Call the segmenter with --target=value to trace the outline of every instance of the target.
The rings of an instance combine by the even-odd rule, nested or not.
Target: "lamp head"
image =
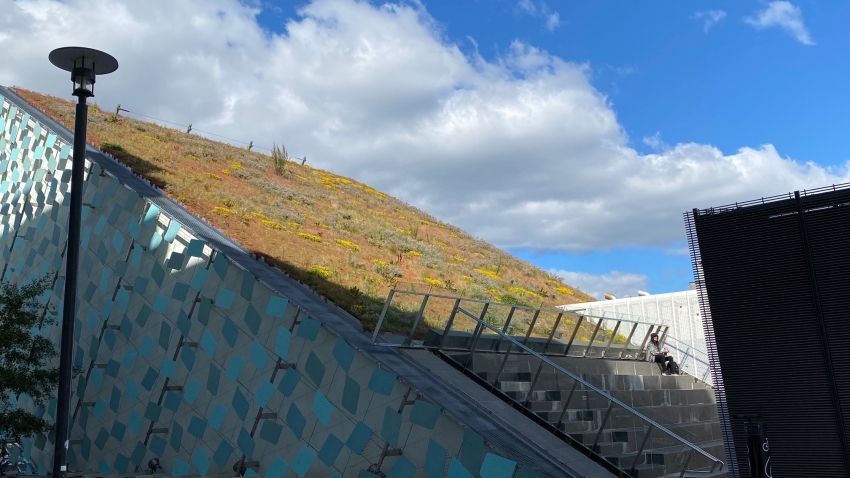
[[[114,57],[102,51],[81,47],[64,47],[52,51],[48,56],[51,63],[61,69],[71,72],[71,77],[73,84],[73,95],[79,97],[86,98],[94,96],[94,86],[97,75],[104,75],[114,72],[118,67],[118,62]]]

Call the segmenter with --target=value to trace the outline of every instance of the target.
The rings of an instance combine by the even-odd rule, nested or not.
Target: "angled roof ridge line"
[[[357,318],[281,270],[257,259],[251,252],[203,219],[191,213],[181,204],[168,196],[160,189],[122,163],[87,142],[86,159],[99,166],[102,170],[139,195],[141,199],[158,207],[159,211],[220,252],[232,263],[250,273],[272,291],[286,298],[328,328],[331,332],[347,341],[356,350],[364,354],[378,366],[389,370],[457,420],[463,426],[471,428],[502,453],[520,448],[522,453],[512,457],[518,463],[536,470],[543,476],[555,478],[583,476],[530,440],[523,440],[520,432],[505,422],[495,420],[488,411],[478,409],[471,400],[431,372],[424,369],[408,357],[391,348],[371,344],[371,337],[363,331],[361,322]],[[31,104],[11,88],[0,85],[0,98],[4,97],[67,144],[73,145],[73,131]],[[438,400],[434,395],[444,397],[448,402]]]

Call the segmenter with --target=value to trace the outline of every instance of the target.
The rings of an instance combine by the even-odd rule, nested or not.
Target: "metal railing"
[[[378,345],[430,348],[452,358],[460,368],[516,402],[528,415],[542,418],[552,432],[601,463],[634,477],[637,470],[643,477],[646,469],[681,477],[687,472],[712,472],[723,469],[724,463],[681,436],[682,424],[665,418],[660,411],[655,417],[637,410],[557,363],[558,356],[573,356],[619,358],[638,358],[652,331],[667,332],[664,326],[624,320],[594,319],[558,309],[551,310],[409,291],[391,290],[373,334],[372,343]],[[508,377],[507,364],[511,355],[521,355],[523,363],[528,364],[530,385],[507,395],[499,386]],[[532,412],[529,406],[541,387],[553,385],[560,391],[556,406],[544,412]],[[486,356],[501,362],[496,370],[490,373],[471,369],[476,356]],[[447,317],[441,331],[423,325],[440,323],[440,317]],[[567,336],[558,328],[572,320]],[[676,427],[681,431],[679,435],[669,429]],[[505,308],[504,316],[494,311]],[[592,335],[583,335],[591,329]]]
[[[680,341],[669,335],[665,337],[664,346],[669,349],[670,353],[679,365],[681,371],[713,386],[713,378],[711,374],[709,359],[707,352],[691,345]]]

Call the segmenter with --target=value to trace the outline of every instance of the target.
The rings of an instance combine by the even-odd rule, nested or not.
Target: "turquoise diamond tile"
[[[298,476],[302,477],[306,476],[317,455],[311,449],[306,446],[303,446],[296,457],[293,461],[291,468]]]
[[[223,422],[227,415],[228,411],[226,407],[221,404],[217,404],[215,408],[211,414],[209,418],[209,424],[213,429],[218,430],[221,426]]]
[[[234,450],[233,446],[225,440],[221,440],[213,456],[213,461],[220,467],[224,467]]]
[[[322,392],[318,390],[314,398],[312,405],[312,410],[315,414],[320,422],[325,426],[327,426],[331,417],[333,409],[333,405],[330,403]]]
[[[186,254],[191,257],[202,257],[205,244],[205,241],[197,239],[192,239],[189,243],[186,250]]]
[[[166,445],[166,441],[162,437],[158,435],[151,436],[151,438],[148,450],[155,456],[158,457],[162,456],[165,450]]]
[[[354,357],[354,352],[350,345],[341,337],[338,337],[333,350],[333,355],[340,367],[348,373]]]
[[[515,461],[490,453],[487,453],[482,464],[480,472],[481,478],[513,478],[517,464]]]
[[[190,468],[189,464],[181,460],[177,459],[174,464],[171,471],[171,476],[184,476],[189,474]]]
[[[261,407],[265,407],[275,391],[275,387],[272,383],[267,380],[264,380],[257,389],[254,395],[254,402]]]
[[[209,270],[204,268],[197,268],[193,276],[190,286],[196,291],[200,291],[205,283],[209,275]]]
[[[206,429],[208,422],[200,418],[193,416],[191,419],[187,430],[189,434],[194,436],[202,440]]]
[[[274,461],[272,463],[269,467],[265,475],[265,478],[283,478],[287,471],[289,467],[287,463],[279,457],[275,457]]]
[[[311,318],[307,317],[302,319],[297,331],[297,336],[305,339],[310,341],[314,341],[317,337],[321,324],[320,322]]]
[[[286,416],[286,423],[295,435],[296,437],[300,439],[304,430],[306,424],[306,420],[304,416],[293,402],[290,406]]]
[[[246,325],[252,334],[256,335],[262,322],[262,319],[260,315],[253,306],[249,304],[243,319]]]
[[[221,334],[224,338],[231,348],[235,346],[239,335],[239,331],[237,326],[228,318],[224,322],[222,326]]]
[[[396,462],[393,467],[387,475],[387,478],[412,478],[416,470],[416,466],[411,463],[408,459],[403,456],[401,456]]]
[[[171,435],[168,439],[168,443],[173,451],[180,451],[180,444],[183,440],[183,427],[181,427],[179,423],[175,422],[171,427]]]
[[[203,387],[202,383],[196,379],[191,379],[184,389],[183,399],[187,401],[188,403],[193,404]]]
[[[258,370],[262,370],[265,365],[266,361],[268,357],[263,347],[256,338],[252,345],[250,350],[249,357],[254,365]]]
[[[386,407],[381,432],[381,437],[389,443],[393,447],[398,447],[398,441],[402,419],[401,415],[397,411],[390,407]]]
[[[272,420],[267,419],[263,421],[263,424],[260,430],[259,437],[264,440],[272,444],[276,445],[280,438],[283,429],[282,425]]]
[[[276,343],[275,348],[275,352],[282,360],[287,360],[288,353],[291,339],[291,334],[289,330],[283,327],[279,327],[278,330]]]
[[[165,359],[162,364],[161,369],[161,373],[164,377],[173,378],[174,374],[176,370],[177,363],[173,360],[169,359]]]
[[[248,411],[250,407],[248,400],[239,388],[237,388],[234,393],[231,405],[232,405],[233,409],[240,418],[240,419],[245,420],[247,416]]]
[[[464,432],[463,440],[459,457],[460,461],[467,470],[480,470],[482,463],[482,455],[484,447],[484,442],[483,437],[471,429],[467,427]]]
[[[210,460],[201,448],[197,448],[194,454],[194,463],[199,473],[202,477],[208,474],[210,464]]]
[[[255,445],[254,439],[246,429],[243,426],[240,430],[237,440],[237,445],[245,456],[249,457],[253,456]]]
[[[328,466],[332,467],[334,462],[341,451],[344,444],[340,439],[333,434],[330,434],[327,438],[319,451],[318,456],[320,460]]]
[[[291,396],[301,377],[301,373],[294,368],[288,368],[284,374],[277,388],[277,389],[287,397]]]
[[[235,296],[235,292],[224,288],[220,288],[216,296],[215,303],[216,306],[225,309],[230,309],[233,303]]]
[[[230,380],[235,381],[241,372],[243,368],[247,361],[239,355],[234,355],[229,363],[225,372],[225,374]]]
[[[434,440],[430,438],[427,450],[424,467],[424,472],[428,478],[443,478],[443,473],[445,468],[447,453],[445,449],[438,443]]]
[[[159,420],[162,410],[162,406],[153,402],[148,403],[144,417],[145,418],[155,422]]]
[[[164,240],[170,243],[176,238],[181,228],[180,223],[172,219],[167,230],[164,235]]]
[[[312,350],[309,354],[304,367],[306,373],[315,384],[320,388],[326,369],[325,365],[321,361],[315,353]]]
[[[410,421],[415,424],[422,426],[428,429],[433,429],[436,423],[440,410],[440,406],[421,400],[416,400],[410,414]]]
[[[217,343],[208,329],[203,331],[200,345],[205,354],[211,359],[212,359],[216,349]]]
[[[351,433],[345,443],[355,454],[361,454],[371,439],[374,431],[363,422],[359,421]]]
[[[131,410],[128,421],[129,426],[135,435],[139,435],[141,428],[141,418],[135,409]]]
[[[391,393],[397,377],[396,374],[376,368],[373,372],[369,382],[368,388],[373,391],[382,395],[389,396]]]
[[[351,378],[346,376],[343,390],[342,401],[341,403],[344,409],[351,413],[352,415],[356,415],[358,406],[361,389],[360,384]]]
[[[288,304],[288,299],[280,297],[275,296],[271,296],[269,299],[266,310],[266,314],[276,318],[282,318],[285,312],[286,308]]]
[[[474,478],[474,476],[456,459],[452,456],[451,460],[446,478]]]

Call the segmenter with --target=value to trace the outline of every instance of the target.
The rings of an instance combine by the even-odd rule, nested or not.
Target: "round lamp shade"
[[[98,50],[82,47],[64,47],[53,50],[49,55],[49,61],[58,68],[71,72],[77,67],[89,68],[94,70],[95,75],[103,75],[111,73],[118,69],[118,62],[114,57],[104,52]]]

